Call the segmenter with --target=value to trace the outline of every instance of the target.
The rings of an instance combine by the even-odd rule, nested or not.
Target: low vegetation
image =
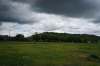
[[[76,43],[69,43],[47,42],[20,42],[16,41],[18,42],[0,42],[0,66],[100,66],[100,44],[92,44]]]

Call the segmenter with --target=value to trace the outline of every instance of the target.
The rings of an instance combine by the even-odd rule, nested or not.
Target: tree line
[[[67,42],[80,43],[96,43],[100,41],[100,37],[99,36],[84,34],[74,34],[62,33],[48,32],[45,32],[41,33],[35,33],[35,34],[28,37],[24,37],[24,35],[20,34],[17,35],[13,37],[6,35],[0,35],[0,41],[28,41],[41,42]]]

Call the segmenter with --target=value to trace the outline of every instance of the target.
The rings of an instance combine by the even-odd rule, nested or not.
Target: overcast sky
[[[48,32],[46,31],[53,32],[51,31],[56,32],[72,33],[79,34],[92,34],[99,35],[100,37],[100,0],[0,0],[0,34],[3,35],[9,35],[10,32],[10,35],[15,35],[20,33],[25,35],[26,36],[32,35],[35,32]]]

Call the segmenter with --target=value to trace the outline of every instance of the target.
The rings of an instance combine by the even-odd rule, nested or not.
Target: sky
[[[100,36],[100,4],[100,0],[0,0],[0,35],[9,35],[13,36],[17,34],[24,34],[25,36],[29,36],[35,33],[36,32],[59,32],[64,33],[81,34],[92,34]]]

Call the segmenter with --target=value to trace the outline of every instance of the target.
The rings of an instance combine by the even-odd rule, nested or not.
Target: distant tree
[[[7,35],[0,35],[0,41],[5,41],[9,40],[9,36]]]
[[[98,42],[99,39],[100,41],[100,37],[94,35],[80,34],[73,34],[61,33],[49,32],[46,32],[42,33],[37,33],[31,36],[33,41],[37,41],[50,42],[68,42],[81,43],[94,43]]]
[[[24,37],[24,35],[20,34],[18,34],[14,37],[13,37],[6,35],[0,35],[0,41],[10,41],[8,40],[12,41],[16,41],[14,40],[21,41],[30,41],[43,42],[66,42],[79,43],[95,43],[100,42],[100,37],[99,36],[84,34],[74,34],[62,33],[48,32],[38,33],[36,32],[35,34],[29,37]]]
[[[23,37],[25,36],[21,34],[17,34],[15,38],[17,40],[22,41],[26,38]]]

